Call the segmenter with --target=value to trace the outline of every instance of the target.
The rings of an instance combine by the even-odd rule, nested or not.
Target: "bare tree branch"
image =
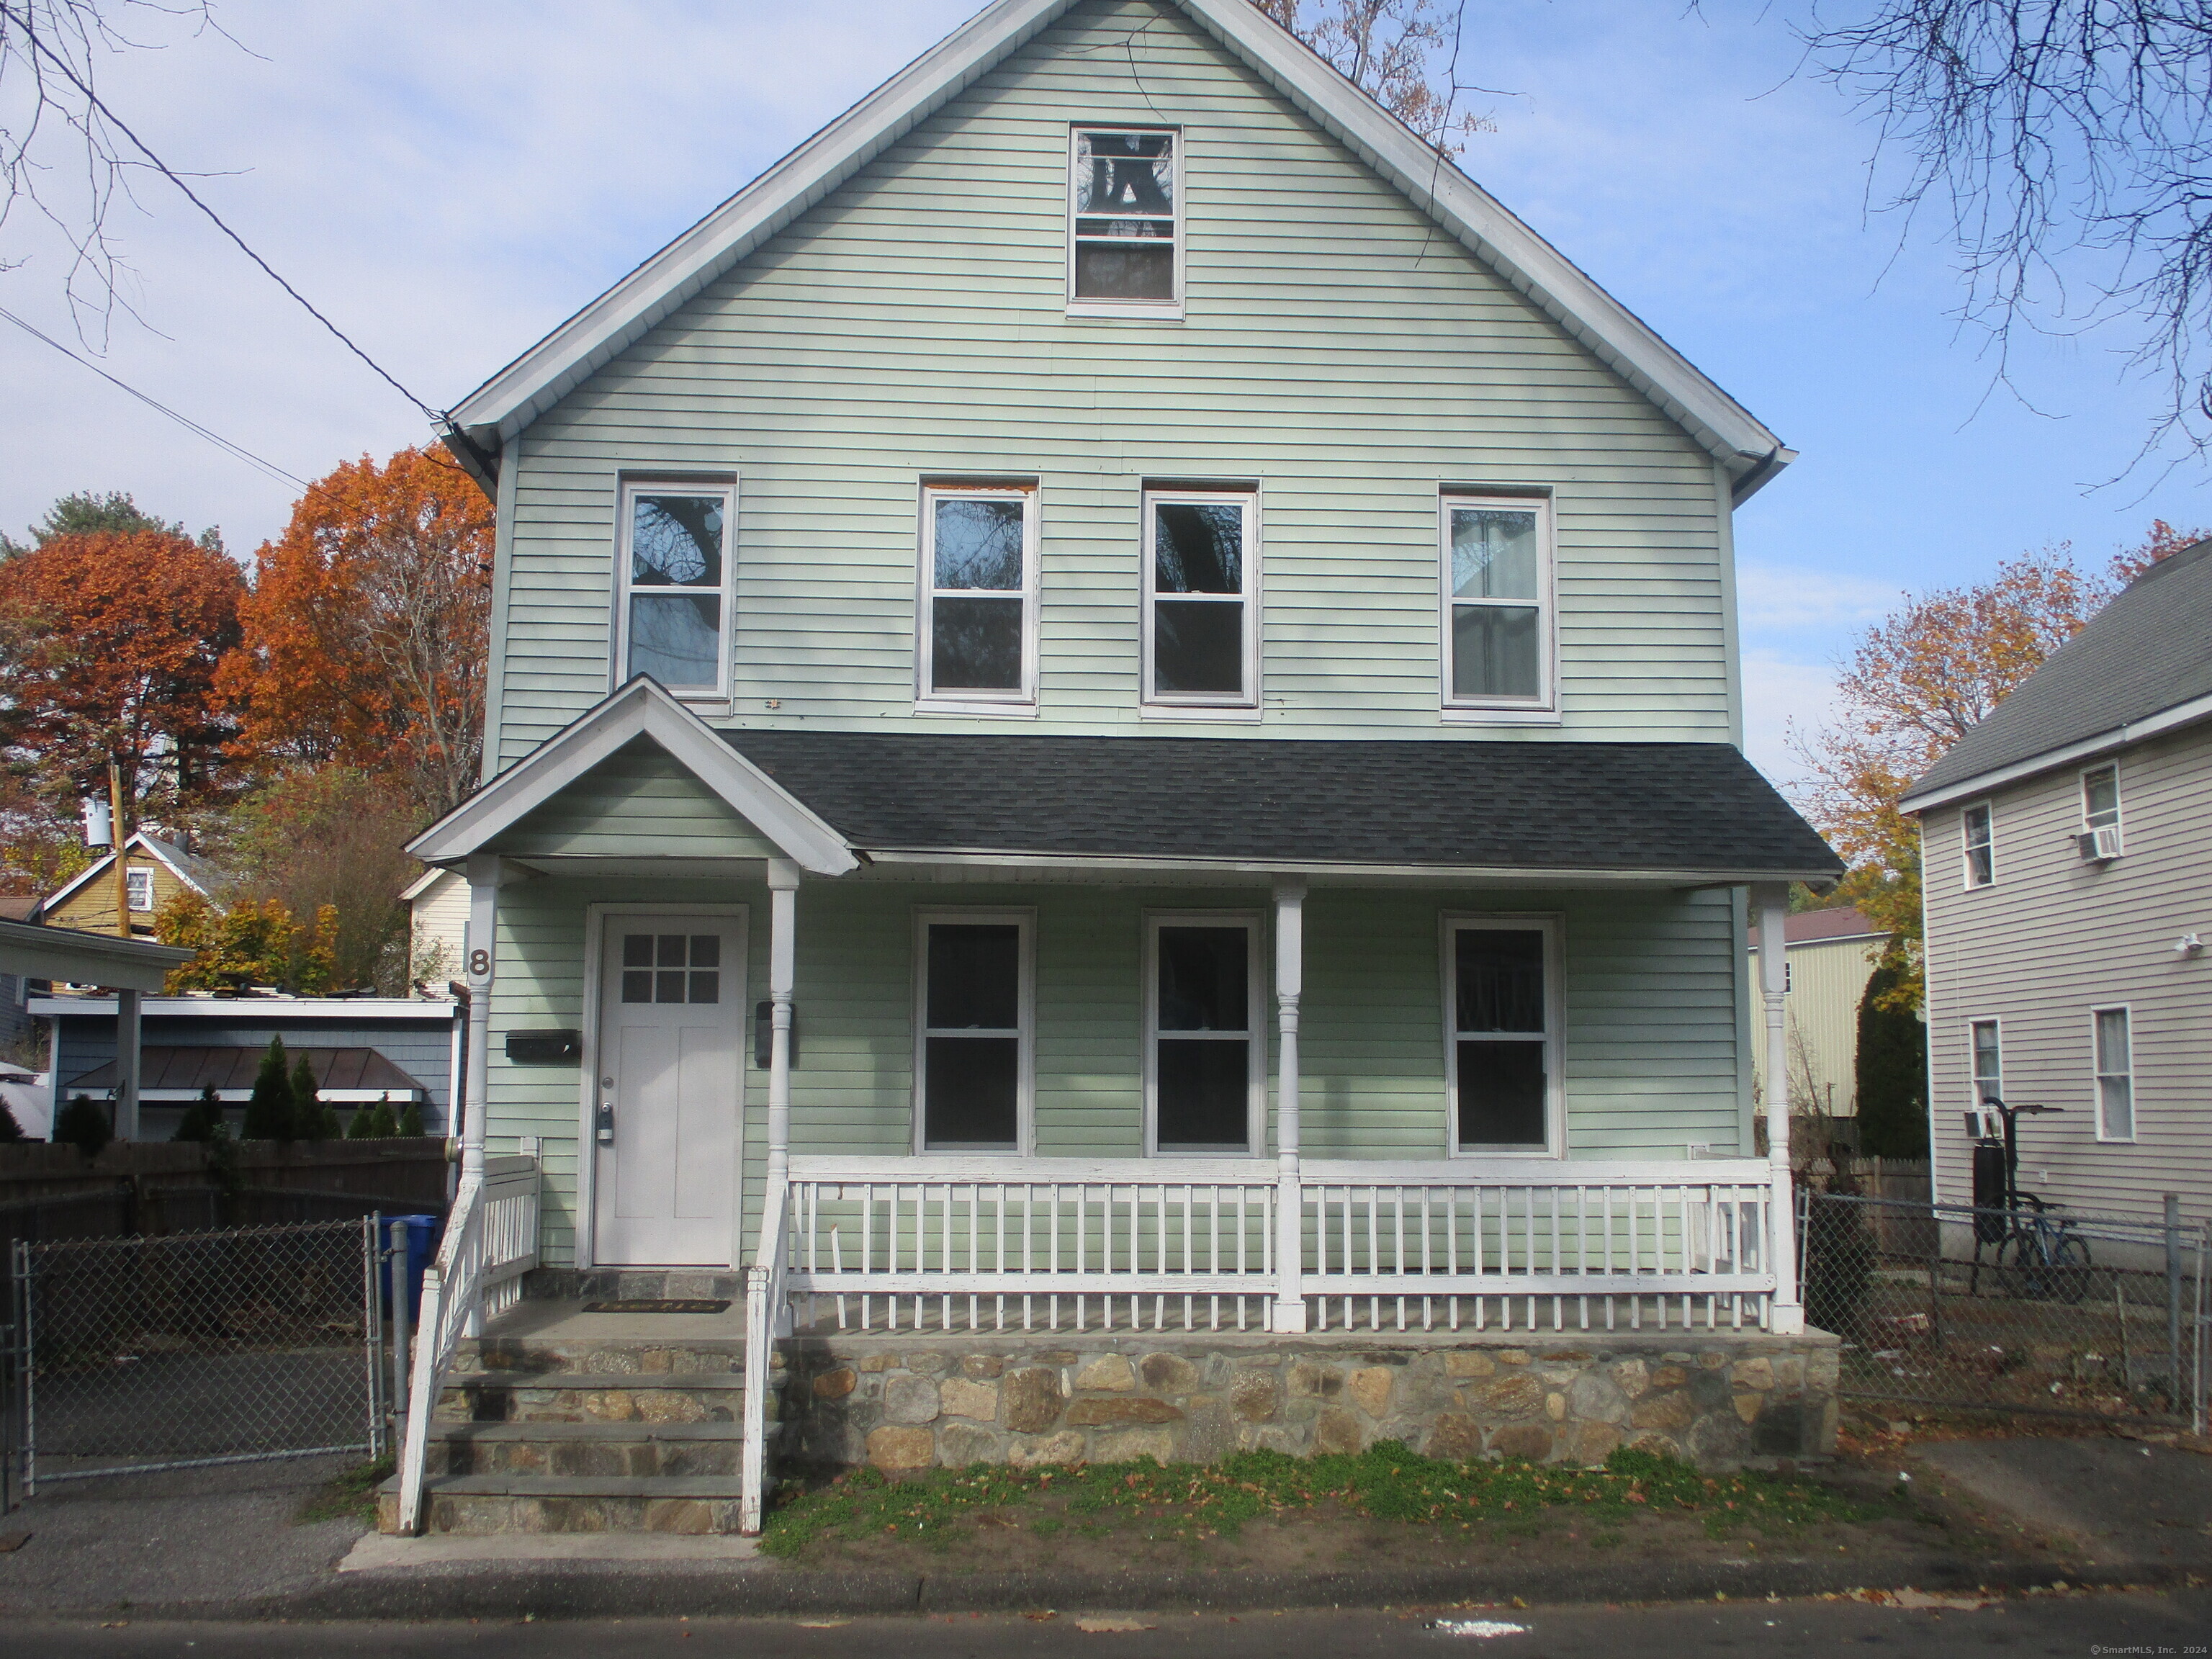
[[[1297,38],[1444,156],[1457,155],[1468,136],[1497,131],[1492,118],[1457,110],[1461,93],[1493,90],[1462,85],[1456,81],[1457,47],[1464,19],[1465,0],[1254,0],[1259,9]]]

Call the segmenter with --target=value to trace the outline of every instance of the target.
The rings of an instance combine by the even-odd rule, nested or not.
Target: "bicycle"
[[[2060,1208],[2029,1192],[2015,1191],[2016,1204],[2008,1219],[2007,1231],[1998,1248],[1997,1262],[2000,1281],[2010,1294],[2075,1305],[2085,1300],[2091,1286],[2091,1256],[2087,1242],[2073,1231],[2076,1224],[2069,1217],[2052,1218],[2051,1212]]]

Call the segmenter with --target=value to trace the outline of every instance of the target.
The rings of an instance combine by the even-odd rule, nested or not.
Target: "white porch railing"
[[[1273,1167],[1246,1159],[1132,1160],[793,1158],[784,1231],[783,1285],[803,1326],[844,1330],[1271,1329],[1270,1310],[1291,1279],[1313,1329],[1616,1328],[1765,1326],[1775,1286],[1772,1186],[1767,1164],[1750,1160],[1666,1164],[1571,1163],[1509,1176],[1453,1164],[1307,1163],[1297,1187],[1301,1257],[1295,1277],[1278,1273],[1276,1218],[1284,1188]]]
[[[465,1172],[449,1213],[436,1261],[426,1268],[399,1463],[399,1531],[409,1534],[419,1532],[429,1429],[452,1358],[460,1339],[479,1334],[484,1320],[505,1311],[520,1297],[522,1276],[538,1264],[539,1170],[535,1157],[514,1155],[485,1158],[481,1178]]]

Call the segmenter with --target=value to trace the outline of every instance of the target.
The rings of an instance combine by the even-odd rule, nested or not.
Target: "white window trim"
[[[1970,1108],[1978,1112],[1984,1108],[1981,1085],[1983,1079],[1977,1074],[1974,1030],[1978,1025],[1989,1025],[1994,1030],[1996,1038],[1997,1071],[1993,1082],[1994,1091],[1999,1099],[2004,1099],[2005,1042],[2002,1017],[1995,1015],[1968,1016],[1966,1021],[1966,1048],[1965,1060],[1966,1079]]]
[[[2088,798],[2088,781],[2092,775],[2105,772],[2112,774],[2114,793],[2114,816],[2111,829],[2118,838],[2124,853],[2125,845],[2124,805],[2119,761],[2116,758],[2081,769],[2078,780],[2082,833],[2088,833],[2095,827],[2091,823]]]
[[[1062,174],[1065,201],[1064,301],[1066,314],[1071,317],[1128,318],[1181,321],[1186,315],[1186,247],[1188,212],[1188,143],[1182,127],[1156,122],[1119,122],[1091,120],[1070,124]],[[1173,138],[1176,192],[1173,246],[1174,295],[1172,301],[1112,301],[1076,298],[1075,290],[1076,204],[1073,182],[1077,139],[1084,133],[1169,133]]]
[[[1549,495],[1491,495],[1476,491],[1445,489],[1440,493],[1438,513],[1439,561],[1439,690],[1441,718],[1449,722],[1488,724],[1558,724],[1559,642],[1557,615],[1557,551],[1553,503]],[[1540,562],[1540,693],[1535,698],[1462,698],[1454,696],[1454,611],[1456,602],[1452,592],[1451,511],[1469,507],[1536,512]]]
[[[1145,913],[1143,966],[1144,1028],[1143,1076],[1145,1146],[1146,1157],[1263,1157],[1269,1049],[1261,951],[1264,918],[1258,912],[1241,910],[1161,910]],[[1242,927],[1247,934],[1248,1020],[1248,1104],[1246,1147],[1242,1152],[1182,1148],[1163,1154],[1158,1144],[1158,1043],[1161,1036],[1207,1040],[1205,1033],[1163,1033],[1158,1025],[1158,935],[1162,927]]]
[[[912,944],[913,1031],[911,1109],[911,1146],[915,1155],[942,1155],[965,1158],[1028,1158],[1034,1147],[1036,1014],[1036,1001],[1035,941],[1036,911],[1032,908],[985,908],[938,907],[915,909]],[[934,1154],[927,1144],[927,931],[931,924],[1012,925],[1018,928],[1018,1010],[1016,1143],[1012,1147],[939,1149]],[[984,1035],[965,1030],[945,1035]]]
[[[1998,884],[1996,844],[1994,800],[1985,797],[1979,800],[1963,804],[1960,810],[1960,874],[1963,890],[1970,892],[1984,890]],[[1970,814],[1978,810],[1985,812],[1989,827],[1988,849],[1990,875],[1988,882],[1978,883],[1973,878],[1972,844],[1968,839]]]
[[[732,697],[736,604],[738,480],[728,474],[712,476],[624,475],[618,493],[610,673],[611,690],[627,683],[635,500],[641,494],[659,493],[723,496],[722,579],[718,591],[721,609],[716,684],[713,687],[664,687],[673,696],[688,704],[728,704]],[[704,592],[705,589],[647,589],[650,592]]]
[[[1140,514],[1140,716],[1154,719],[1256,721],[1262,718],[1261,684],[1263,622],[1261,569],[1264,547],[1261,491],[1257,488],[1147,487],[1144,489]],[[1245,689],[1243,695],[1154,694],[1154,605],[1157,599],[1156,507],[1162,504],[1218,504],[1227,500],[1243,503],[1245,514],[1241,599],[1243,607],[1243,670]],[[1170,594],[1170,602],[1198,596]]]
[[[126,866],[126,901],[131,914],[150,914],[155,908],[155,872],[150,866]],[[139,901],[142,890],[145,902],[142,904]]]
[[[1559,1160],[1567,1156],[1564,1051],[1565,1013],[1564,990],[1564,917],[1557,912],[1481,913],[1445,912],[1440,918],[1442,1013],[1444,1048],[1444,1155],[1452,1159]],[[1500,1037],[1499,1041],[1542,1041],[1546,1049],[1546,1144],[1541,1147],[1463,1147],[1458,1141],[1458,1047],[1455,937],[1461,930],[1542,930],[1545,955],[1546,1033],[1541,1039]]]
[[[917,586],[914,702],[916,712],[1021,718],[1034,717],[1036,713],[1039,647],[1041,510],[1040,490],[1034,482],[927,483],[921,486],[917,526]],[[963,499],[1020,500],[1024,508],[1022,665],[1019,688],[1010,690],[936,690],[930,684],[933,670],[933,605],[936,596],[934,547],[935,502]],[[972,590],[976,595],[1006,594],[1012,590]]]
[[[2141,1098],[2133,1062],[2133,1018],[2130,1003],[2099,1005],[2089,1009],[2089,1029],[2092,1099],[2096,1139],[2100,1144],[2135,1145],[2140,1139]],[[2114,1012],[2126,1015],[2127,1034],[2126,1070],[2123,1073],[2100,1072],[2097,1048],[2099,1016]],[[2130,1129],[2125,1136],[2109,1133],[2106,1127],[2103,1082],[2106,1077],[2124,1077],[2129,1084]]]

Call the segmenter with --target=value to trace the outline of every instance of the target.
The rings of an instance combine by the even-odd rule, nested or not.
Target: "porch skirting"
[[[779,1341],[770,1387],[780,1395],[775,1462],[782,1469],[872,1465],[889,1473],[990,1462],[1028,1466],[1135,1460],[1212,1462],[1232,1451],[1355,1452],[1386,1438],[1443,1459],[1514,1456],[1555,1463],[1595,1464],[1622,1445],[1665,1453],[1711,1469],[1832,1453],[1836,1432],[1837,1339],[1817,1330],[1797,1334],[1680,1330],[1581,1334],[1532,1341],[1508,1333],[1285,1337],[1259,1334],[1048,1333],[1015,1337],[927,1332],[789,1337]]]

